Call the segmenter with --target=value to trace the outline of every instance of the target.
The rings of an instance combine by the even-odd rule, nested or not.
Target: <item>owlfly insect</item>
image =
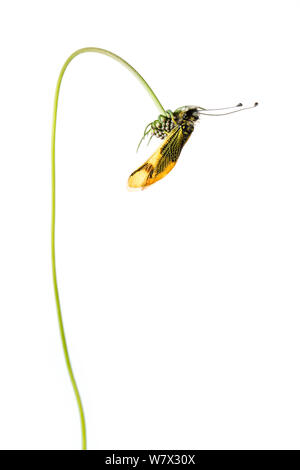
[[[193,132],[195,124],[199,119],[201,115],[218,116],[234,113],[255,107],[259,104],[256,102],[253,106],[245,107],[240,103],[234,107],[213,109],[207,109],[195,106],[184,106],[177,109],[173,112],[168,110],[165,115],[160,115],[158,119],[148,125],[145,129],[144,134],[139,145],[146,136],[150,134],[150,141],[153,136],[163,139],[163,142],[147,161],[131,174],[128,180],[128,188],[142,189],[153,184],[166,176],[175,166],[183,148]]]

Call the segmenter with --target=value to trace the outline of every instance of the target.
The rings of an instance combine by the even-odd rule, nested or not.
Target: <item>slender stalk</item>
[[[56,267],[55,244],[55,230],[56,208],[56,185],[55,162],[56,122],[57,124],[57,112],[59,95],[62,79],[69,64],[75,57],[83,53],[90,52],[96,52],[111,57],[127,68],[139,81],[145,88],[158,108],[161,114],[166,114],[164,109],[154,92],[140,74],[127,62],[117,55],[107,50],[94,47],[87,47],[78,50],[71,54],[64,64],[60,72],[55,90],[52,129],[51,150],[52,185],[52,210],[51,233],[51,248],[52,268],[54,291],[59,327],[63,350],[68,372],[75,396],[79,411],[81,427],[82,446],[82,450],[86,450],[87,446],[85,417],[82,402],[72,367],[67,345],[62,316],[58,287]]]

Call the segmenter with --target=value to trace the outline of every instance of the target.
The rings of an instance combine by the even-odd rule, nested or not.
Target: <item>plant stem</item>
[[[75,57],[83,53],[90,52],[96,52],[111,57],[127,68],[139,81],[145,88],[158,108],[161,114],[166,114],[164,109],[154,92],[140,74],[127,62],[117,55],[107,50],[94,47],[87,47],[78,50],[71,54],[64,64],[60,72],[55,90],[52,129],[51,150],[52,185],[52,210],[51,233],[51,248],[52,268],[54,291],[59,327],[63,350],[68,372],[75,396],[79,411],[80,416],[82,445],[82,450],[86,450],[87,446],[85,417],[84,414],[83,406],[78,387],[75,378],[71,363],[67,345],[62,316],[58,287],[56,267],[55,244],[55,226],[56,204],[56,196],[55,157],[56,128],[57,118],[57,113],[59,94],[62,79],[68,65]]]

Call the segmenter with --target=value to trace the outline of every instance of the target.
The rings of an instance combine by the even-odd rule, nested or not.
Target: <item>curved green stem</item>
[[[71,54],[64,64],[60,72],[57,83],[55,92],[52,128],[51,153],[52,183],[52,211],[51,234],[51,247],[52,269],[54,290],[60,334],[62,343],[63,351],[69,375],[74,392],[80,415],[82,443],[82,449],[86,450],[87,446],[86,435],[86,428],[84,412],[82,402],[73,371],[68,350],[64,328],[58,288],[56,268],[55,243],[55,223],[56,193],[55,189],[56,185],[55,172],[55,150],[56,132],[57,112],[59,93],[63,76],[68,65],[77,55],[87,52],[94,52],[106,55],[116,60],[128,69],[140,82],[145,88],[151,97],[161,113],[165,114],[165,110],[151,88],[139,73],[129,64],[119,56],[107,50],[94,47],[87,47],[78,50]]]

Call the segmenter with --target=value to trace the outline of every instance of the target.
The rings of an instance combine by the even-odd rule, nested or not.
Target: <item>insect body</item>
[[[128,186],[131,188],[138,188],[142,189],[152,184],[166,176],[174,167],[179,157],[183,147],[193,132],[195,123],[201,115],[212,116],[219,116],[234,113],[255,107],[259,104],[257,102],[251,106],[245,107],[240,103],[234,107],[213,109],[206,109],[201,107],[191,106],[186,106],[179,108],[173,112],[167,110],[165,115],[160,115],[158,119],[146,127],[142,140],[150,133],[150,139],[154,136],[165,140],[159,147],[147,161],[131,174],[128,180]]]
[[[148,125],[145,130],[144,137],[152,131],[152,135],[165,140],[147,161],[131,174],[128,180],[128,186],[131,188],[144,188],[152,184],[166,176],[174,167],[180,155],[182,149],[192,133],[194,129],[194,123],[199,119],[201,108],[193,106],[186,106],[178,109],[172,114],[169,110],[166,116],[160,116],[158,120]]]

